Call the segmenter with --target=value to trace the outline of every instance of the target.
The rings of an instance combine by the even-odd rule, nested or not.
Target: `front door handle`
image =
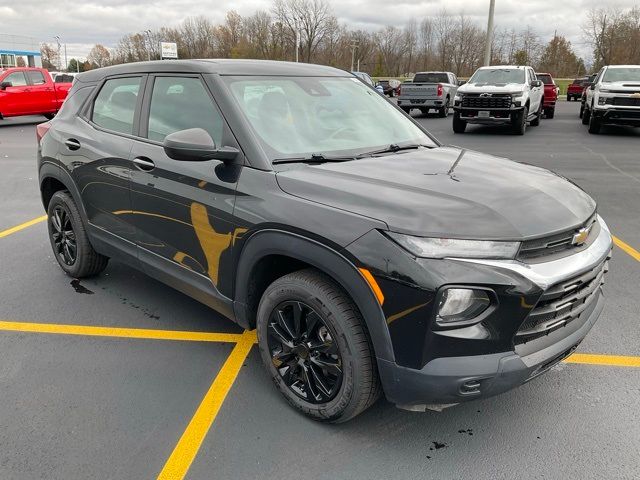
[[[81,148],[81,145],[79,141],[75,139],[71,138],[69,139],[68,139],[64,142],[68,149],[73,151],[77,150]]]
[[[153,170],[155,167],[155,163],[148,158],[144,157],[136,157],[133,161],[137,168],[144,171],[148,171]]]

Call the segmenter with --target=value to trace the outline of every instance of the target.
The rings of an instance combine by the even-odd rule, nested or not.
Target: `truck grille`
[[[511,104],[511,95],[498,94],[494,94],[490,96],[479,96],[482,94],[465,94],[462,99],[462,107],[478,109],[510,108]]]
[[[640,98],[622,97],[614,97],[606,100],[606,104],[616,105],[621,106],[631,106],[640,107]]]
[[[580,317],[582,313],[593,307],[593,303],[597,298],[599,290],[604,281],[604,277],[608,269],[609,256],[592,269],[586,272],[552,286],[545,291],[516,334],[514,344],[521,344],[546,335],[569,324]]]
[[[591,228],[589,234],[589,238],[596,238],[599,233],[600,226],[597,220],[595,213],[590,219],[578,228],[570,230],[557,234],[541,238],[523,242],[518,253],[518,260],[527,261],[537,260],[538,261],[547,259],[546,257],[565,252],[570,253],[569,251],[580,246],[573,243],[573,236],[583,228]]]

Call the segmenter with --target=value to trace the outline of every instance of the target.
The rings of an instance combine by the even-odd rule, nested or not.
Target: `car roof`
[[[631,65],[610,65],[606,66],[607,69],[624,68],[640,68],[640,65],[633,65],[629,64]]]
[[[518,66],[514,65],[490,65],[492,66],[487,66],[479,67],[479,70],[486,69],[521,69],[528,68],[528,66],[521,66],[523,65]]]
[[[88,83],[97,82],[108,76],[137,73],[205,73],[225,75],[236,75],[301,76],[352,76],[348,72],[336,68],[314,64],[263,60],[227,59],[194,59],[192,60],[165,60],[131,63],[112,66],[84,72],[76,77],[79,82]]]

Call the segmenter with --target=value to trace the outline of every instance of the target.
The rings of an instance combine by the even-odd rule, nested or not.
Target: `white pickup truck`
[[[544,90],[543,83],[537,79],[536,74],[532,67],[526,66],[491,66],[478,68],[468,82],[459,88],[454,100],[453,132],[463,134],[468,123],[493,125],[500,124],[510,125],[514,133],[522,135],[526,131],[527,121],[532,126],[538,126],[542,115]]]
[[[423,114],[427,114],[431,108],[438,111],[440,117],[445,117],[449,114],[449,109],[458,88],[459,83],[457,78],[452,72],[420,72],[416,73],[412,81],[403,83],[400,88],[400,94],[398,98],[398,106],[408,113],[414,108],[419,109]]]
[[[589,132],[593,134],[599,133],[602,125],[623,125],[640,127],[640,65],[616,65],[603,67],[586,90],[586,100],[581,123],[589,125]]]

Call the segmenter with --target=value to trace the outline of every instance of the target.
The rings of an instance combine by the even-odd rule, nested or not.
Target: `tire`
[[[584,125],[588,125],[590,121],[590,115],[591,117],[590,109],[585,106],[582,114],[581,120],[582,118],[582,124]]]
[[[467,124],[467,122],[461,119],[460,120],[460,116],[459,112],[454,112],[452,125],[454,133],[460,133],[460,134],[465,132]]]
[[[404,112],[408,114],[410,114],[411,110],[411,108],[403,107],[401,107]]]
[[[73,278],[83,278],[97,275],[105,269],[108,262],[108,258],[96,252],[90,243],[78,209],[71,195],[66,191],[58,191],[52,196],[47,209],[49,238],[55,257],[63,271]],[[58,224],[62,228],[56,228]],[[72,253],[75,247],[75,254]]]
[[[579,118],[582,118],[583,117],[584,109],[584,105],[581,105],[579,113]]]
[[[555,112],[555,108],[546,108],[544,111],[545,118],[549,119],[553,119],[554,117]]]
[[[54,118],[56,114],[54,113],[47,113],[49,114],[44,114],[44,117],[48,120],[50,120]]]
[[[538,111],[535,118],[531,120],[530,125],[535,127],[540,125],[540,121],[542,117],[543,113],[543,106],[542,101],[539,106]]]
[[[395,91],[393,90],[391,90],[389,94],[390,97],[394,97],[395,95]]]
[[[315,420],[334,423],[345,422],[361,413],[374,403],[380,395],[381,390],[373,348],[362,316],[348,295],[331,279],[315,269],[306,269],[286,275],[276,280],[266,289],[259,303],[257,315],[257,332],[262,360],[274,383],[291,406]],[[300,310],[298,335],[296,339],[294,317],[297,305]],[[312,328],[306,321],[315,317]],[[333,377],[339,375],[341,380],[333,382]],[[323,369],[318,365],[325,365],[331,369]],[[286,346],[282,339],[294,347]],[[313,349],[314,340],[319,347]]]
[[[512,132],[517,135],[524,135],[527,125],[528,109],[529,108],[525,106],[523,110],[514,115],[511,120],[512,122]]]
[[[421,108],[420,110],[422,115],[424,116],[428,116],[430,109],[426,108]]]
[[[588,130],[590,134],[599,134],[601,129],[602,122],[600,118],[599,118],[595,115],[591,114],[590,116]]]
[[[447,98],[444,106],[439,109],[438,110],[438,116],[441,118],[446,118],[449,114],[450,101],[448,97]]]

